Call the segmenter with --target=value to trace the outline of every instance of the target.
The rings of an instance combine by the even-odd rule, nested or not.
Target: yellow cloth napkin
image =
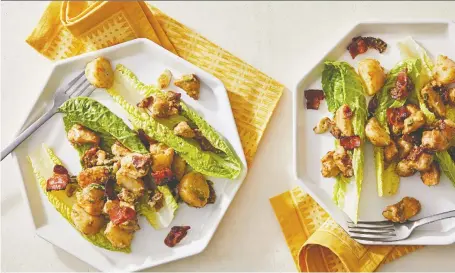
[[[290,251],[298,270],[304,272],[373,272],[382,264],[392,261],[418,249],[422,246],[373,246],[361,245],[354,240],[306,193],[298,187],[290,191],[281,194],[270,199],[270,201],[280,225]]]
[[[26,41],[39,52],[51,60],[63,59],[137,38],[145,38],[149,39],[219,78],[224,84],[227,90],[236,123],[248,164],[252,162],[261,138],[284,89],[284,86],[216,45],[200,35],[166,15],[156,8],[140,2],[63,1],[50,3],[36,27]]]

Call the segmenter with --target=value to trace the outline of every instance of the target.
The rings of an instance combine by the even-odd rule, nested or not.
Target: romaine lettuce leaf
[[[132,151],[140,153],[149,153],[138,137],[136,133],[127,126],[124,121],[113,113],[106,107],[95,100],[84,97],[78,97],[66,101],[59,109],[60,112],[65,114],[64,120],[66,129],[69,129],[68,126],[72,126],[74,123],[78,123],[94,131],[101,136],[106,150],[110,152],[110,148],[116,139],[126,147]]]
[[[156,211],[156,209],[151,207],[146,203],[149,198],[148,193],[143,195],[136,206],[138,213],[144,216],[151,225],[156,229],[160,229],[168,227],[171,223],[179,206],[168,187],[169,186],[158,186],[157,189],[159,191],[163,194],[164,198],[164,203],[163,207]]]
[[[384,153],[384,149],[381,147],[374,147],[374,156],[377,184],[378,195],[382,197],[383,196],[391,196],[395,194],[398,190],[400,181],[400,177],[396,174],[395,169],[397,165],[397,162],[393,162],[389,164],[389,165],[385,170]]]
[[[445,175],[446,175],[453,184],[455,187],[455,162],[451,157],[447,150],[442,152],[436,152],[435,157]]]
[[[72,207],[76,202],[76,196],[68,197],[64,190],[58,191],[46,191],[46,177],[52,176],[53,172],[53,167],[57,164],[62,165],[62,163],[58,157],[54,154],[52,150],[43,145],[41,149],[28,156],[28,159],[32,166],[33,171],[41,189],[47,197],[49,201],[62,216],[75,228],[75,227],[71,218],[71,211]],[[104,235],[104,229],[94,235],[90,235],[80,234],[88,241],[97,246],[109,250],[130,253],[131,249],[130,247],[122,249],[115,248]]]

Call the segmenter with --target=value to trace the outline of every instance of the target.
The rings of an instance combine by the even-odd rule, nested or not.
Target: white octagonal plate
[[[323,101],[319,110],[306,110],[303,90],[310,89],[321,89],[321,77],[324,60],[340,60],[345,61],[356,67],[358,61],[368,57],[378,59],[383,67],[388,71],[401,60],[397,42],[411,36],[428,51],[433,60],[438,54],[447,55],[450,59],[455,59],[455,23],[450,21],[420,21],[418,22],[372,22],[360,23],[353,27],[298,83],[296,87],[294,101],[294,162],[295,172],[300,185],[346,230],[349,217],[332,202],[332,192],[335,180],[323,178],[320,172],[321,167],[320,160],[328,151],[334,149],[333,137],[329,134],[315,135],[312,129],[323,116],[331,116],[327,109],[327,104]],[[360,201],[359,214],[359,219],[368,221],[379,220],[384,220],[381,214],[384,207],[397,202],[406,196],[412,196],[421,201],[422,209],[418,217],[423,217],[455,209],[455,188],[447,177],[443,175],[439,185],[430,188],[423,184],[418,175],[407,178],[401,178],[400,187],[396,195],[389,197],[379,197],[377,193],[372,147],[368,142],[365,148],[365,172]],[[415,231],[411,237],[406,240],[379,244],[408,245],[435,245],[450,244],[455,242],[455,219],[452,218],[424,226]],[[378,37],[387,42],[388,46],[387,51],[381,54],[375,50],[369,50],[364,54],[359,55],[353,60],[346,49],[352,38],[360,35]]]
[[[237,180],[210,178],[214,182],[217,195],[216,203],[197,210],[181,203],[174,220],[168,229],[154,230],[144,217],[139,217],[140,230],[136,233],[132,243],[132,252],[128,254],[110,251],[96,247],[84,239],[55,209],[49,202],[38,186],[26,157],[30,153],[36,151],[44,143],[53,149],[69,169],[70,173],[76,174],[81,170],[77,153],[68,142],[66,138],[61,114],[57,114],[16,149],[13,155],[18,164],[23,181],[23,192],[26,197],[37,233],[41,237],[102,271],[136,271],[200,253],[206,248],[217,227],[245,177],[247,171],[246,162],[226,91],[221,81],[204,71],[146,39],[138,39],[115,46],[85,54],[56,63],[23,128],[31,123],[49,107],[54,92],[59,86],[68,82],[84,69],[85,64],[97,57],[103,56],[111,60],[113,66],[121,63],[133,71],[141,81],[147,84],[154,84],[159,76],[167,67],[176,79],[182,74],[195,73],[201,81],[201,95],[198,102],[190,98],[181,90],[173,89],[182,93],[182,100],[195,109],[232,145],[243,164],[243,170]],[[188,225],[192,227],[183,241],[174,248],[167,247],[163,240],[173,225]],[[114,102],[104,89],[98,89],[90,96],[109,108],[131,126],[123,109]],[[139,102],[141,98],[134,94],[122,94],[131,102]]]

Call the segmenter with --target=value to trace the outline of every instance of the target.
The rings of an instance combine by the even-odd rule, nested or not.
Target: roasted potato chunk
[[[75,203],[72,208],[71,214],[71,218],[77,230],[78,230],[84,234],[89,235],[94,235],[100,231],[104,224],[104,218],[100,216],[94,216],[87,213],[82,207]]]
[[[441,82],[439,83],[446,84],[455,83],[455,62],[447,57],[443,55],[439,55],[437,59],[437,61],[433,71],[436,81]]]
[[[92,131],[78,124],[74,124],[68,132],[67,137],[70,142],[74,144],[89,144],[98,145],[100,141],[100,138]]]
[[[159,77],[158,80],[158,86],[162,89],[163,89],[168,87],[172,78],[172,74],[170,70],[166,69],[165,70]]]
[[[171,165],[173,161],[174,155],[174,149],[169,147],[164,144],[160,143],[154,143],[156,144],[151,144],[149,150],[152,156],[152,171],[154,172],[163,170],[167,168],[171,169]]]
[[[391,139],[389,135],[386,130],[382,127],[378,120],[374,117],[372,117],[367,123],[365,129],[365,134],[372,144],[379,147],[384,147],[389,145],[391,141]]]
[[[202,174],[193,171],[185,175],[181,180],[178,185],[178,192],[181,199],[190,206],[198,208],[204,207],[207,203],[210,195],[210,191],[209,186],[205,178]]]
[[[413,113],[407,118],[404,121],[404,125],[403,134],[409,134],[416,131],[424,125],[425,125],[426,121],[424,113],[422,111],[418,111],[414,113]]]
[[[100,215],[104,206],[104,187],[98,184],[90,184],[81,191],[76,194],[77,204],[85,210],[88,214],[96,216]]]
[[[338,146],[333,155],[334,160],[337,166],[340,170],[344,177],[352,177],[353,175],[353,171],[352,160],[350,156],[345,149],[342,146]]]
[[[363,81],[366,87],[367,95],[371,96],[375,95],[382,87],[385,83],[386,75],[383,68],[378,60],[368,58],[363,60],[358,63],[358,73]]]
[[[385,162],[389,163],[393,161],[397,158],[399,152],[397,147],[394,141],[392,140],[391,140],[389,145],[384,148],[384,158]]]
[[[121,160],[121,167],[118,172],[122,173],[124,175],[128,176],[132,178],[139,178],[145,176],[149,172],[151,164],[151,156],[137,153],[131,153],[124,156]]]
[[[433,186],[439,184],[440,178],[440,170],[439,165],[435,162],[434,161],[431,165],[430,169],[427,171],[420,172],[423,183],[428,186]]]
[[[200,99],[199,98],[200,92],[200,82],[196,75],[192,74],[187,74],[189,75],[184,75],[179,79],[174,82],[174,84],[182,89],[192,98],[196,100]]]
[[[123,187],[137,196],[142,196],[143,193],[145,189],[143,180],[139,178],[133,178],[129,176],[123,174],[122,172],[118,171],[116,175],[117,184]]]
[[[426,104],[437,116],[441,117],[445,117],[447,112],[446,106],[444,104],[442,98],[433,88],[437,83],[433,82],[431,82],[426,85],[421,91],[421,93],[422,97]]]
[[[313,130],[316,134],[322,134],[328,131],[330,128],[332,122],[331,122],[330,118],[326,117],[324,117],[318,122],[317,126],[314,127]]]
[[[323,176],[324,177],[336,177],[340,172],[340,170],[335,162],[334,158],[333,157],[334,151],[329,151],[321,160],[322,166],[321,173]]]
[[[84,188],[93,183],[102,185],[106,183],[106,182],[109,178],[109,170],[107,167],[101,166],[95,166],[97,167],[88,168],[83,170],[78,174],[77,179],[79,185],[83,188]]]
[[[94,60],[90,62],[86,65],[85,71],[85,75],[88,81],[93,85],[98,88],[109,88],[113,85],[114,81],[114,72],[110,63],[108,60],[102,57],[99,57]]]
[[[112,222],[109,222],[104,232],[104,234],[114,247],[121,248],[125,248],[131,245],[134,233],[129,231],[125,230],[118,226],[113,224]]]
[[[186,121],[181,121],[183,122],[178,123],[174,129],[174,134],[185,138],[193,138],[195,137],[195,133],[193,129],[190,127]]]
[[[172,164],[172,171],[174,174],[177,180],[180,181],[184,175],[186,171],[186,164],[185,160],[178,155],[179,154],[174,154],[174,156]]]
[[[403,223],[420,212],[421,208],[420,202],[416,199],[411,197],[404,197],[401,201],[393,205],[388,206],[384,209],[383,214],[384,217],[392,222]]]
[[[353,136],[354,132],[352,124],[352,114],[353,114],[350,108],[347,104],[344,104],[336,111],[335,116],[335,123],[337,127],[341,130],[343,136]]]

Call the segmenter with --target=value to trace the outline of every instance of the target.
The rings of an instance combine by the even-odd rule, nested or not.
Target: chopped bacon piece
[[[374,95],[370,101],[369,100],[368,109],[369,117],[373,116],[378,106],[378,100],[376,94],[375,97]]]
[[[403,140],[404,140],[413,144],[420,147],[422,138],[423,130],[418,130],[414,132],[409,134],[403,135]]]
[[[308,110],[309,109],[318,110],[319,108],[320,103],[325,97],[323,91],[324,90],[309,89],[311,90],[305,90],[304,92],[304,96],[306,100],[306,105]]]
[[[118,225],[119,225],[129,220],[133,220],[136,218],[136,214],[135,210],[129,207],[125,206],[120,206],[118,202],[114,202],[112,206],[108,211],[109,217],[113,224]]]
[[[354,59],[357,55],[365,53],[369,48],[373,48],[377,50],[381,53],[382,53],[386,50],[387,46],[387,44],[382,40],[378,38],[370,37],[364,37],[358,36],[353,38],[351,42],[347,48],[352,58]]]
[[[411,115],[408,109],[404,106],[401,107],[395,108],[391,108],[387,109],[386,113],[388,121],[389,124],[392,125],[397,126],[404,125],[404,120]]]
[[[53,169],[53,173],[52,177],[49,178],[46,183],[46,189],[47,191],[58,190],[65,190],[70,181],[70,177],[67,170],[64,166],[60,165],[55,165]]]
[[[152,96],[148,96],[150,97],[145,98],[138,103],[137,106],[137,107],[142,108],[147,108],[152,105],[154,101],[154,97]]]
[[[440,84],[436,84],[433,86],[433,90],[434,90],[441,95],[442,100],[444,104],[446,104],[450,103],[450,92],[449,88],[446,87],[448,86],[444,86]]]
[[[114,179],[111,178],[106,182],[105,187],[105,196],[106,196],[108,200],[114,200],[118,199],[118,197],[114,189],[116,182]]]
[[[151,174],[153,178],[156,185],[161,185],[165,184],[170,180],[172,179],[174,175],[173,175],[172,171],[168,168],[165,168],[165,169],[158,171],[154,172]]]
[[[343,117],[346,119],[350,119],[353,115],[353,113],[350,107],[346,105],[347,106],[343,107]]]
[[[340,144],[344,149],[348,150],[352,150],[355,148],[356,148],[360,147],[361,143],[361,140],[359,136],[349,136],[347,137],[342,137],[340,140]]]
[[[181,241],[187,234],[187,232],[190,228],[190,226],[173,226],[163,242],[169,247],[173,247]]]
[[[64,166],[60,165],[55,165],[53,169],[53,172],[59,174],[68,174],[68,171]]]
[[[391,89],[390,93],[392,98],[399,100],[407,98],[410,93],[414,88],[414,86],[411,79],[410,78],[407,74],[407,68],[404,68],[403,70],[399,72],[397,76],[397,80],[394,88]]]

